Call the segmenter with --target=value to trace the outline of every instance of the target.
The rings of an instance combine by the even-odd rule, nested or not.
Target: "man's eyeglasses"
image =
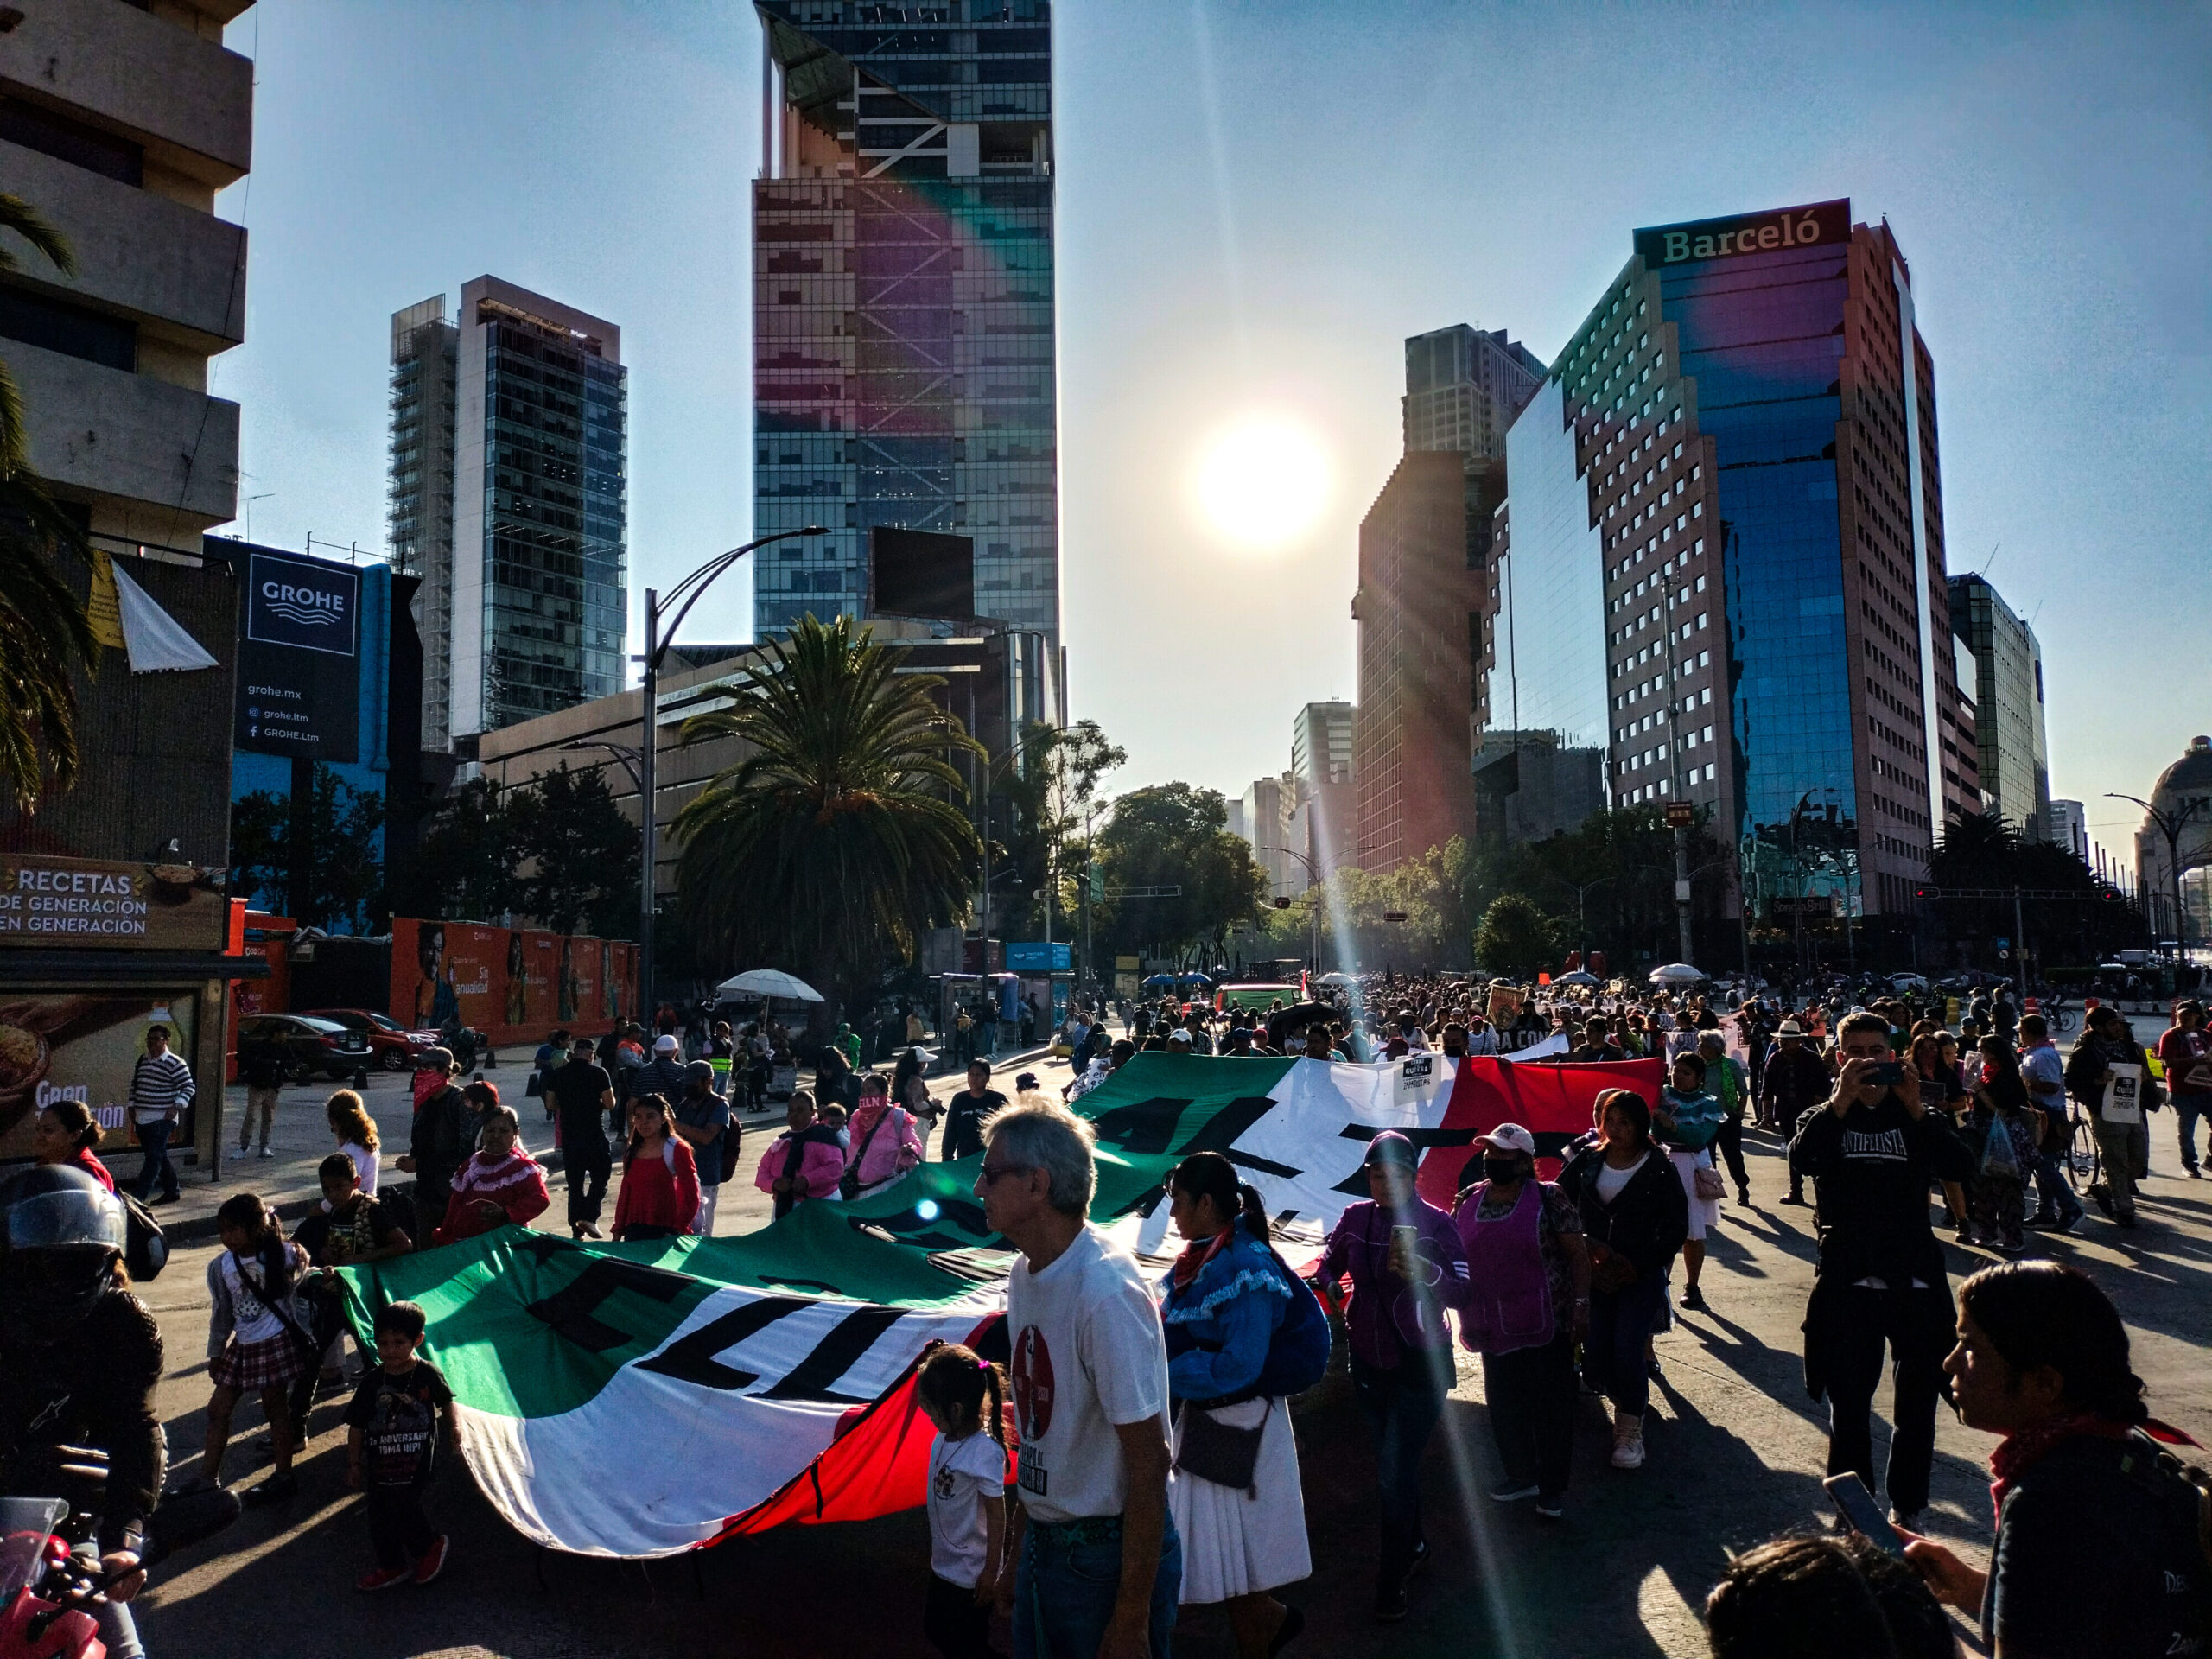
[[[1027,1173],[1033,1166],[1007,1164],[995,1167],[987,1162],[981,1166],[980,1178],[984,1185],[994,1185],[998,1179],[1007,1174],[1018,1173]]]

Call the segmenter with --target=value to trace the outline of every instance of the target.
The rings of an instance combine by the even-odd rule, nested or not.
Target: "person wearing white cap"
[[[1579,1207],[1557,1185],[1535,1179],[1535,1141],[1528,1128],[1508,1122],[1477,1140],[1482,1179],[1462,1192],[1452,1218],[1465,1251],[1468,1277],[1458,1298],[1461,1341],[1481,1357],[1491,1423],[1505,1476],[1490,1495],[1502,1503],[1534,1497],[1539,1517],[1560,1518],[1571,1464],[1577,1386],[1573,1358],[1576,1342],[1587,1332],[1590,1315],[1590,1265]]]
[[[652,1059],[626,1074],[626,1100],[655,1093],[671,1102],[683,1098],[689,1088],[689,1073],[680,1057],[680,1044],[672,1033],[664,1033],[654,1041]]]

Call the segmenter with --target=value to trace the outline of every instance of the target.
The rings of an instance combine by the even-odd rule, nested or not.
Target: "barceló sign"
[[[1738,216],[1642,229],[1634,232],[1634,248],[1650,269],[1848,241],[1850,231],[1850,207],[1848,198]]]

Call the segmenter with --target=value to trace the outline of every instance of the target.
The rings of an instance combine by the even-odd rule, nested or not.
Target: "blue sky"
[[[1632,227],[1847,195],[1859,220],[1888,217],[1912,264],[1920,325],[1935,359],[1951,565],[1980,569],[2035,626],[2045,653],[2054,792],[2088,800],[2098,839],[2124,848],[2128,811],[2101,791],[2140,792],[2194,732],[2212,729],[2206,509],[2212,501],[2212,16],[2200,7],[1498,7],[1401,0],[1065,0],[1057,15],[1064,595],[1074,705],[1129,748],[1116,787],[1179,777],[1230,791],[1285,766],[1296,706],[1356,691],[1355,531],[1397,455],[1402,337],[1460,321],[1508,328],[1547,361],[1629,254]],[[213,390],[243,404],[243,461],[256,540],[381,548],[388,315],[487,270],[618,321],[631,370],[631,561],[633,586],[667,582],[749,532],[749,183],[759,162],[760,33],[741,0],[323,2],[250,9],[227,38],[258,60],[256,170],[220,204],[251,232],[247,343],[216,361]],[[1305,424],[1329,455],[1329,501],[1312,535],[1267,555],[1224,548],[1191,503],[1192,456],[1206,436],[1251,412]],[[744,638],[750,589],[732,577],[695,613],[692,638]]]

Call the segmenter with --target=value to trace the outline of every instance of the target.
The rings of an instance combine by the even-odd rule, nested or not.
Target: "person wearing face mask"
[[[1559,1185],[1535,1179],[1535,1140],[1529,1128],[1509,1122],[1478,1140],[1482,1179],[1462,1192],[1452,1217],[1465,1251],[1468,1276],[1457,1300],[1462,1344],[1481,1356],[1489,1415],[1505,1476],[1490,1496],[1502,1503],[1534,1497],[1540,1518],[1560,1519],[1569,1472],[1577,1390],[1573,1358],[1576,1342],[1587,1333],[1590,1313],[1590,1267],[1579,1209]]]

